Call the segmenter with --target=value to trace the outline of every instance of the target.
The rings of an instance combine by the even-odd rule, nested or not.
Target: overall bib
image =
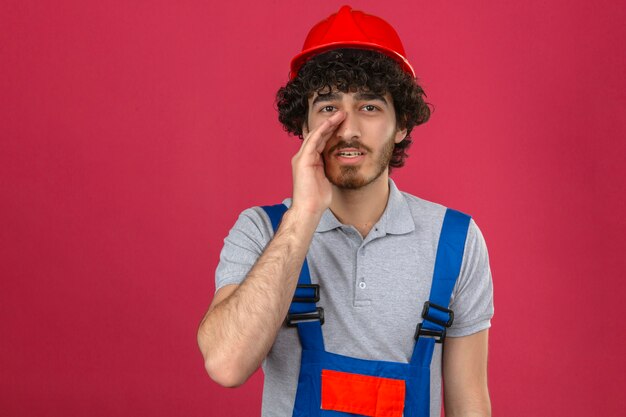
[[[417,325],[415,335],[416,343],[409,363],[367,360],[335,354],[325,350],[321,326],[324,321],[324,309],[315,305],[319,299],[319,285],[312,285],[306,258],[303,264],[294,296],[286,321],[287,326],[296,327],[302,347],[301,366],[293,413],[293,417],[324,417],[355,416],[388,417],[430,417],[430,366],[435,343],[443,343],[447,329],[453,323],[453,312],[447,308],[453,288],[460,271],[470,219],[468,215],[448,208],[445,214],[437,250],[430,296],[422,312],[423,321]],[[280,205],[262,207],[269,216],[275,232],[287,207]]]

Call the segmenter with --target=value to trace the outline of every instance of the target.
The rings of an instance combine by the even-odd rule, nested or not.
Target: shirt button
[[[359,286],[361,289],[365,289],[366,288],[366,284],[365,282],[361,282],[360,281]]]

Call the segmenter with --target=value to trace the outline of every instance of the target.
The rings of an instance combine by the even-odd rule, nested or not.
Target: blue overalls
[[[301,366],[293,413],[293,417],[334,416],[409,417],[428,417],[430,413],[430,366],[435,344],[444,342],[446,330],[453,323],[453,312],[447,308],[453,288],[460,271],[470,219],[469,215],[447,208],[438,244],[430,296],[422,312],[423,321],[417,325],[415,335],[416,343],[409,363],[366,360],[335,354],[325,350],[321,327],[324,321],[324,309],[315,305],[319,298],[319,285],[312,285],[306,258],[303,264],[294,296],[286,321],[287,326],[296,327],[302,347]],[[275,232],[287,207],[281,204],[262,207],[269,216]]]

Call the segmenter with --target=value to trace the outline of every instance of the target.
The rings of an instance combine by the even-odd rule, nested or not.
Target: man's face
[[[338,91],[326,92],[322,91],[309,98],[308,124],[303,127],[304,134],[320,125],[326,119],[339,111],[346,113],[346,117],[328,141],[322,154],[325,167],[325,173],[330,182],[339,188],[356,189],[368,185],[388,172],[388,167],[395,144],[403,140],[407,132],[397,128],[395,111],[391,95],[387,93],[383,96],[361,91],[345,93]]]

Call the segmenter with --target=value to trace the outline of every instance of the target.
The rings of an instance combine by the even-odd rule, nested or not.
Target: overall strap
[[[460,272],[469,225],[471,217],[461,212],[448,208],[445,214],[438,244],[431,289],[429,301],[425,303],[422,314],[423,320],[418,326],[415,336],[417,341],[412,356],[411,363],[429,367],[435,342],[442,342],[445,338],[446,328],[452,324],[454,316],[452,311],[448,309],[452,291]]]
[[[319,301],[319,285],[312,285],[306,256],[305,258],[300,273],[297,286],[293,300],[290,306],[286,321],[287,325],[291,327],[297,327],[301,343],[304,349],[318,350],[324,350],[324,346],[321,326],[324,320],[323,309],[316,306],[316,302]],[[275,234],[278,229],[281,220],[287,208],[283,203],[271,206],[264,206],[260,207],[268,214]]]

